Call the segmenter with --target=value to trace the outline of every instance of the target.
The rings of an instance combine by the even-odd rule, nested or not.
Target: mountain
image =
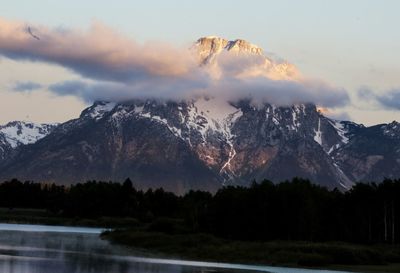
[[[31,122],[17,121],[6,123],[8,124],[0,126],[0,161],[6,159],[13,150],[20,146],[34,143],[38,140],[44,137],[50,133],[58,124],[36,124]]]
[[[349,142],[344,146],[332,152],[332,156],[336,159],[337,163],[352,181],[380,181],[385,178],[398,178],[400,175],[400,124],[394,120],[391,124],[382,124],[369,127],[350,125],[347,130],[351,136]]]
[[[392,162],[397,152],[388,150],[395,143],[400,144],[396,124],[367,127],[350,122],[333,120],[323,116],[313,104],[294,105],[289,107],[277,107],[267,104],[257,108],[248,101],[241,101],[235,104],[217,100],[203,98],[187,102],[162,102],[150,100],[120,103],[98,102],[83,111],[79,118],[59,125],[47,136],[33,144],[25,146],[1,167],[1,178],[17,176],[21,178],[62,183],[72,183],[89,179],[122,180],[129,176],[139,188],[162,187],[177,192],[183,192],[189,189],[215,190],[223,184],[233,184],[248,185],[253,179],[260,180],[266,178],[279,181],[297,176],[305,177],[330,188],[350,188],[353,182],[371,177],[377,180],[397,173],[399,161]],[[380,171],[377,165],[381,160],[392,163]],[[372,143],[386,143],[378,148]],[[362,163],[353,164],[357,158]]]
[[[380,180],[386,177],[396,177],[400,172],[400,125],[396,122],[368,127],[348,121],[337,121],[324,116],[314,104],[299,104],[279,107],[268,103],[256,103],[245,99],[230,101],[217,96],[201,96],[196,98],[179,101],[171,101],[152,99],[138,99],[119,103],[99,101],[84,110],[78,118],[48,129],[42,138],[29,138],[33,144],[24,146],[27,137],[16,138],[20,143],[15,150],[9,142],[10,135],[0,134],[0,143],[8,142],[4,159],[0,164],[0,179],[17,178],[69,184],[93,179],[122,181],[129,176],[137,188],[161,187],[179,193],[192,189],[215,191],[223,185],[248,185],[255,179],[259,181],[266,178],[277,182],[297,176],[304,177],[329,188],[349,189],[356,181]],[[299,75],[295,66],[269,58],[256,46],[242,40],[230,41],[216,37],[206,37],[198,40],[195,45],[201,65],[220,66],[219,56],[249,54],[258,58],[257,64],[262,71],[272,77],[283,79],[296,79]]]

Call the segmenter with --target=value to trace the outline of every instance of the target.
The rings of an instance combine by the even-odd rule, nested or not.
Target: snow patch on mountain
[[[381,127],[381,129],[384,135],[391,138],[400,138],[400,125],[398,122],[394,121],[393,122],[386,124]]]
[[[160,123],[166,126],[169,130],[172,133],[177,137],[184,140],[184,139],[182,136],[182,134],[181,129],[179,129],[169,124],[167,119],[161,117],[156,115],[151,115],[151,113],[137,113],[142,117],[148,118],[150,119]]]
[[[104,114],[109,112],[113,110],[116,105],[116,103],[114,102],[100,102],[96,104],[95,104],[93,108],[89,110],[91,111],[88,113],[90,117],[95,119],[98,120],[102,118]]]
[[[337,133],[341,138],[341,142],[344,144],[347,144],[349,142],[349,138],[346,135],[348,132],[343,123],[339,121],[335,120],[331,121],[330,120],[330,124],[336,129]]]
[[[212,98],[212,99],[205,98],[201,98],[194,102],[194,106],[197,110],[197,112],[204,116],[209,118],[217,123],[221,123],[227,120],[231,115],[241,111],[228,102],[223,100],[217,99]]]
[[[196,101],[193,105],[193,109],[191,109],[192,115],[198,115],[193,119],[199,119],[199,115],[203,120],[203,127],[200,131],[204,141],[206,138],[207,133],[220,135],[225,143],[229,146],[229,152],[227,160],[223,164],[219,172],[228,176],[229,177],[235,176],[235,175],[231,167],[231,162],[237,153],[234,146],[233,140],[235,136],[232,132],[232,128],[235,122],[243,115],[242,111],[234,106],[230,103],[225,101],[220,101],[216,99],[205,99],[203,98]]]
[[[37,124],[29,122],[14,121],[0,127],[0,134],[2,134],[6,142],[10,144],[13,149],[21,145],[31,144],[48,135],[58,124]]]
[[[209,132],[216,132],[220,134],[227,140],[232,138],[231,128],[237,119],[242,115],[242,111],[234,106],[228,102],[216,99],[206,99],[202,98],[197,100],[193,103],[189,113],[190,113],[192,122],[198,125],[200,120],[200,132],[203,138],[206,139],[206,134]]]
[[[313,130],[315,131],[314,139],[318,144],[322,146],[322,137],[321,124],[321,120],[322,119],[318,118],[318,126],[317,130]]]

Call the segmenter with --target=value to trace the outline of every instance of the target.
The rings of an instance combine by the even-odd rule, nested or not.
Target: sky
[[[138,50],[146,52],[145,57],[125,51],[123,56],[136,65],[127,64],[115,66],[114,59],[100,60],[104,71],[95,70],[97,62],[91,67],[64,57],[75,54],[90,54],[76,42],[70,50],[68,42],[62,54],[50,56],[39,47],[32,49],[30,40],[22,58],[15,50],[27,40],[18,40],[18,32],[0,36],[0,124],[13,120],[28,120],[38,122],[59,122],[78,117],[83,108],[91,104],[92,93],[109,87],[127,93],[126,86],[139,82],[141,86],[158,90],[159,86],[148,83],[149,79],[156,83],[184,89],[211,84],[198,79],[204,77],[186,61],[177,64],[158,55],[155,61],[146,47],[157,45],[152,49],[173,56],[182,49],[187,48],[201,36],[214,35],[231,40],[241,38],[262,47],[264,51],[284,59],[293,64],[307,77],[322,81],[335,88],[316,88],[314,83],[310,90],[315,90],[317,103],[325,103],[326,92],[345,90],[349,97],[346,104],[327,104],[334,115],[369,125],[400,120],[400,34],[397,29],[400,24],[400,2],[395,0],[375,1],[371,0],[333,1],[324,0],[274,1],[263,0],[235,1],[176,1],[89,1],[14,0],[1,3],[0,18],[7,22],[16,22],[32,27],[35,32],[48,34],[57,45],[58,34],[73,32],[69,37],[75,41],[86,40],[85,34],[96,33],[94,38],[87,41],[89,50],[91,43],[105,44],[100,34],[117,39],[118,49]],[[114,73],[110,70],[121,68],[135,74],[135,78],[123,79],[124,73]],[[1,46],[6,38],[14,41],[7,50],[7,54],[1,54]],[[73,93],[59,92],[75,83],[74,87],[82,89]],[[105,26],[107,30],[91,31],[93,25]],[[53,44],[46,47],[47,52],[57,47]],[[287,84],[280,84],[276,89],[287,88]],[[124,86],[114,83],[122,80]],[[271,86],[271,81],[261,83]],[[0,32],[6,26],[0,24]],[[152,62],[150,66],[141,62]]]

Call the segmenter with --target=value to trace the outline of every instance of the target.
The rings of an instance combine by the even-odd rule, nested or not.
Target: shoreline
[[[11,210],[0,208],[0,222],[7,224],[19,224],[92,228],[110,229],[114,227],[113,231],[103,232],[100,237],[113,243],[148,252],[162,258],[178,258],[201,261],[237,263],[244,264],[257,264],[270,266],[299,267],[315,269],[346,270],[357,272],[400,272],[400,247],[385,245],[360,245],[338,242],[316,243],[289,241],[256,242],[227,240],[207,234],[198,234],[175,230],[169,234],[163,230],[159,231],[149,230],[145,223],[140,222],[133,218],[120,218],[104,217],[92,219],[78,218],[68,218],[49,215],[42,210],[30,209],[15,209]],[[332,257],[337,252],[342,252],[348,263],[360,263],[362,264],[344,264],[332,263]],[[393,250],[395,261],[384,261],[383,257]],[[365,265],[361,263],[374,259],[376,264]],[[321,251],[330,255],[321,255]],[[130,226],[135,228],[125,229]],[[373,254],[371,257],[365,256]]]
[[[100,235],[103,231],[104,232],[108,230],[104,228],[100,228],[81,226],[70,226],[56,225],[34,224],[30,224],[8,223],[0,223],[0,231],[11,231],[34,232],[44,232],[67,233],[77,233],[92,234],[96,234]]]
[[[177,234],[173,235],[156,232],[129,230],[113,230],[101,234],[101,238],[109,241],[114,244],[121,245],[137,250],[146,251],[164,259],[181,259],[185,260],[236,264],[299,268],[360,272],[400,272],[400,263],[389,263],[385,261],[365,264],[361,257],[367,253],[373,254],[378,252],[382,253],[384,248],[388,252],[397,247],[381,246],[366,246],[335,242],[319,243],[286,241],[256,242],[231,241],[218,238],[205,234]],[[339,261],[346,261],[346,255],[350,256],[355,255],[352,260],[347,260],[347,264]],[[343,255],[342,260],[334,255]]]

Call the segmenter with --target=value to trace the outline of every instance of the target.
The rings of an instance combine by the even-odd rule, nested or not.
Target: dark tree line
[[[123,183],[101,182],[91,181],[70,186],[51,185],[13,180],[0,184],[0,206],[8,208],[38,208],[45,209],[53,216],[93,218],[104,216],[115,217],[132,217],[144,222],[153,222],[157,219],[180,219],[188,232],[200,232],[211,233],[224,238],[244,240],[283,240],[340,241],[363,243],[400,243],[400,180],[385,180],[381,183],[357,184],[350,190],[344,193],[337,190],[330,190],[313,184],[306,180],[296,178],[291,181],[275,184],[266,180],[260,183],[254,183],[249,187],[235,187],[231,186],[223,188],[214,195],[200,191],[191,191],[182,197],[160,189],[143,191],[132,188],[132,182],[128,179]]]

